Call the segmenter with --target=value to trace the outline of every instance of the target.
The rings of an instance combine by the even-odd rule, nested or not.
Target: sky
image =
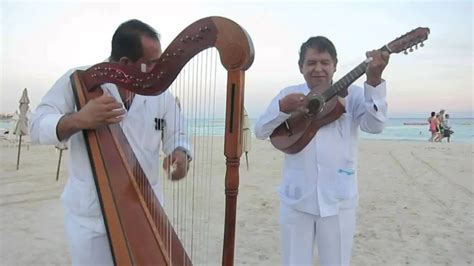
[[[253,42],[255,50],[255,59],[251,68],[246,72],[245,105],[250,117],[255,119],[262,113],[272,98],[284,87],[305,82],[297,65],[299,46],[311,36],[323,35],[332,40],[338,51],[338,63],[335,81],[344,75],[364,60],[366,51],[377,49],[416,27],[429,27],[431,32],[424,47],[408,54],[393,54],[383,76],[387,83],[387,94],[390,117],[427,117],[431,111],[447,110],[451,117],[474,117],[473,72],[473,2],[468,0],[426,1],[405,0],[391,1],[297,1],[63,1],[0,1],[0,81],[0,113],[13,113],[18,107],[22,90],[27,87],[33,111],[47,91],[62,74],[74,67],[98,63],[109,57],[111,37],[118,25],[128,19],[137,18],[151,25],[160,33],[163,49],[188,25],[201,18],[211,16],[223,16],[235,21],[247,31]],[[354,83],[361,86],[365,80],[365,75]]]

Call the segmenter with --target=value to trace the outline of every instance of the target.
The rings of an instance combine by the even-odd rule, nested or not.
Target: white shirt
[[[159,96],[148,96],[136,95],[130,108],[120,124],[129,143],[134,151],[135,155],[155,192],[160,191],[161,186],[158,176],[160,164],[159,157],[161,143],[163,135],[163,152],[167,155],[179,146],[191,151],[185,132],[185,121],[175,103],[175,99],[170,92],[166,91]],[[69,178],[62,193],[61,198],[67,212],[73,214],[79,223],[93,230],[100,232],[105,232],[104,226],[90,163],[83,132],[80,131],[70,137],[69,142],[70,151],[69,164]],[[56,130],[58,122],[63,115],[76,111],[76,106],[74,96],[69,77],[76,69],[72,69],[63,75],[46,94],[37,108],[30,123],[30,133],[32,142],[36,143],[56,145],[60,142],[57,137]],[[116,86],[112,84],[104,84],[101,88],[120,102],[122,101]],[[156,129],[155,118],[165,120],[165,126],[163,130]]]
[[[387,116],[386,89],[384,81],[375,88],[365,83],[363,88],[353,85],[348,88],[348,95],[345,99],[345,113],[335,121],[320,128],[315,136],[304,149],[295,154],[285,154],[282,172],[282,180],[278,190],[282,202],[297,210],[324,217],[338,214],[339,208],[356,208],[358,200],[356,161],[358,129],[371,133],[379,133],[383,130]],[[279,110],[279,100],[291,93],[301,93],[307,95],[310,91],[306,84],[291,86],[283,89],[272,101],[255,125],[255,136],[260,139],[266,139],[272,134],[273,130],[291,116]]]

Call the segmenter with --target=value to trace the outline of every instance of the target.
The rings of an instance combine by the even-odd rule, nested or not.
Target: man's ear
[[[127,57],[122,57],[119,59],[119,63],[122,64],[127,65],[131,63],[131,60]]]
[[[299,68],[301,74],[303,74],[303,65],[298,64]]]

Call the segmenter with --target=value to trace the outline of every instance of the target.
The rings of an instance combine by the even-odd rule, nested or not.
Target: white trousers
[[[281,234],[283,254],[283,265],[313,265],[313,253],[315,241],[317,245],[319,255],[320,265],[324,266],[343,265],[350,265],[351,252],[355,230],[356,216],[356,209],[344,209],[340,210],[338,215],[326,217],[322,217],[298,211],[282,203],[280,209],[280,216]]]
[[[69,240],[69,248],[71,256],[72,265],[78,266],[113,265],[113,258],[112,258],[108,240],[106,233],[98,232],[95,231],[83,226],[76,221],[72,215],[66,212],[65,219],[65,224],[66,234]]]

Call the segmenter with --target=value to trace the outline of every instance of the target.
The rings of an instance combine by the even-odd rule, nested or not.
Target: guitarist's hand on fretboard
[[[371,58],[371,60],[368,64],[368,67],[366,72],[367,78],[367,83],[372,86],[375,87],[381,83],[382,79],[382,73],[389,61],[389,53],[385,51],[375,50],[371,51],[366,52],[366,54],[367,58]]]

